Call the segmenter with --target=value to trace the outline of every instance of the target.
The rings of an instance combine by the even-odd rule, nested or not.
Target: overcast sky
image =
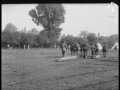
[[[111,4],[63,4],[64,7],[66,11],[65,18],[65,22],[59,27],[63,28],[62,32],[60,33],[67,35],[67,34],[71,34],[75,36],[77,36],[79,35],[81,31],[85,30],[89,32],[91,32],[96,34],[100,33],[101,36],[108,36],[114,34],[118,34],[118,6],[115,4],[109,5]],[[32,19],[28,14],[28,13],[30,10],[35,8],[36,4],[3,4],[2,7],[2,30],[5,28],[6,24],[10,23],[10,22],[15,25],[18,29],[19,30],[25,27],[26,25],[26,29],[31,30],[29,29],[35,28],[40,31],[44,29],[40,26],[37,26],[32,20]]]

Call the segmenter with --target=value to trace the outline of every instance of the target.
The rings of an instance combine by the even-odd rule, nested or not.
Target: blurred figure
[[[76,54],[78,54],[79,48],[79,44],[77,43],[73,43],[75,44],[71,45],[70,49],[71,53],[71,55]]]
[[[62,54],[63,58],[66,54],[67,46],[65,42],[63,42],[61,46]]]
[[[75,45],[73,44],[70,46],[71,56],[74,54],[75,54]]]
[[[86,58],[87,57],[87,53],[89,49],[89,45],[86,43],[85,43],[81,45],[80,48],[81,56],[82,58]]]
[[[91,47],[91,50],[92,58],[94,58],[96,48],[94,42]]]
[[[102,50],[104,58],[105,56],[106,58],[107,50],[107,44],[103,44]]]
[[[75,49],[75,53],[78,54],[79,48],[80,47],[78,43],[76,43]]]
[[[95,45],[95,54],[98,54],[99,51],[97,43]]]

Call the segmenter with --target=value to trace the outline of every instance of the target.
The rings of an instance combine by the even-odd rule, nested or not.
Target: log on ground
[[[65,57],[59,58],[58,61],[62,61],[74,59],[77,59],[77,56],[67,56]]]

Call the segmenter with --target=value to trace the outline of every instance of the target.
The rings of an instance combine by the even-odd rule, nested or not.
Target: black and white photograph
[[[109,3],[96,3],[98,4],[92,3],[47,3],[41,4],[43,3],[19,4],[2,4],[1,7],[1,40],[1,79],[2,83],[1,86],[2,90],[119,90],[119,38],[119,5],[113,2]]]

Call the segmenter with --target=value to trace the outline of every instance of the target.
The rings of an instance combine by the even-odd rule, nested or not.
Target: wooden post
[[[7,47],[10,48],[10,45],[8,43]]]
[[[28,48],[29,50],[29,46],[28,44]]]

